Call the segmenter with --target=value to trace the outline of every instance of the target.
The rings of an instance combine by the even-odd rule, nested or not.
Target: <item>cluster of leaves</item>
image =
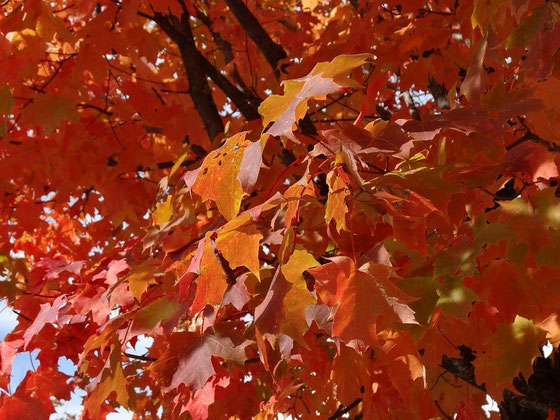
[[[18,325],[0,344],[0,417],[44,419],[54,411],[53,400],[67,399],[74,388],[85,388],[84,419],[99,419],[122,405],[141,418],[272,418],[279,412],[298,418],[336,418],[346,415],[369,419],[410,418],[478,418],[487,393],[499,400],[518,374],[527,377],[545,339],[559,342],[560,212],[557,134],[560,128],[559,76],[560,4],[542,0],[410,0],[292,1],[191,0],[7,1],[0,19],[0,221],[0,293],[18,316]],[[38,349],[38,364],[15,390],[9,388],[14,355]],[[78,365],[73,378],[56,369],[61,356]],[[152,338],[147,354],[135,349]],[[511,404],[501,406],[511,416]]]

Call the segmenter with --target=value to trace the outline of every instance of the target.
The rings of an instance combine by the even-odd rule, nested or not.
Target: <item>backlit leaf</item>
[[[326,95],[337,92],[344,87],[357,87],[356,83],[345,77],[349,72],[371,60],[371,55],[366,54],[339,56],[329,63],[325,62],[317,64],[310,74],[303,78],[284,82],[284,95],[271,95],[260,105],[259,111],[263,118],[263,124],[265,128],[270,122],[275,121],[273,125],[267,130],[268,134],[275,136],[284,136],[295,140],[293,133],[294,126],[306,113],[308,100],[318,96]]]

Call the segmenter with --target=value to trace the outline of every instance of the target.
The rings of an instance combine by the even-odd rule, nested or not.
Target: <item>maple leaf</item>
[[[336,305],[337,300],[346,284],[346,279],[349,278],[354,268],[353,262],[350,258],[342,257],[332,257],[329,263],[310,269],[309,272],[313,277],[315,281],[314,287],[322,302],[330,306]]]
[[[165,202],[157,204],[156,209],[153,213],[153,217],[154,223],[161,226],[165,224],[170,220],[173,215],[173,209],[172,196],[168,196]]]
[[[236,283],[232,269],[244,265],[259,279],[258,247],[261,236],[253,226],[246,225],[250,218],[249,214],[244,214],[226,224],[217,234],[216,240],[212,239],[213,234],[208,234],[204,242],[200,263],[202,268],[197,280],[197,290],[191,310],[196,313],[206,304],[220,305],[228,286]]]
[[[217,378],[213,381],[209,381],[200,389],[195,392],[193,396],[188,402],[185,408],[194,418],[209,418],[209,406],[215,402],[219,388],[226,388],[229,384],[229,378],[225,377],[221,378]]]
[[[243,186],[238,177],[242,168],[245,172],[242,178],[246,188],[253,182],[255,177],[254,173],[259,171],[260,163],[257,168],[253,163],[246,163],[242,166],[244,159],[245,150],[250,143],[245,140],[246,133],[239,133],[228,139],[222,147],[210,153],[205,159],[197,174],[196,180],[192,186],[192,191],[200,195],[203,200],[211,200],[215,201],[221,213],[229,220],[233,219],[239,211],[243,194]],[[253,161],[256,157],[252,147],[250,147],[248,161]]]
[[[282,273],[288,282],[292,284],[283,300],[284,308],[284,321],[282,322],[281,331],[300,343],[305,347],[307,346],[302,338],[308,328],[306,317],[306,311],[309,305],[314,304],[316,300],[307,288],[307,284],[303,275],[305,271],[320,264],[307,251],[300,249],[295,249],[287,262],[281,268]]]
[[[137,300],[140,301],[143,294],[146,290],[150,283],[154,282],[154,276],[157,272],[160,266],[159,261],[147,261],[143,264],[135,267],[136,268],[125,277],[128,283],[128,289]]]
[[[262,301],[255,309],[254,315],[256,328],[263,334],[268,333],[277,333],[284,318],[283,300],[290,287],[290,283],[286,281],[280,273],[280,270],[276,270],[264,297]]]
[[[221,252],[233,269],[242,266],[246,266],[258,279],[260,276],[260,266],[258,256],[260,240],[262,239],[262,235],[250,221],[250,215],[244,214],[223,226],[218,233],[216,241],[216,248]]]
[[[167,297],[163,297],[143,307],[136,312],[132,318],[132,324],[130,328],[130,333],[133,335],[137,335],[149,333],[157,334],[160,327],[169,330],[170,328],[165,328],[165,324],[173,326],[175,325],[179,317],[183,314],[185,309],[182,305],[178,304],[176,300]]]
[[[284,309],[284,319],[281,326],[280,331],[292,338],[303,346],[307,347],[303,337],[308,328],[308,323],[306,317],[306,312],[308,307],[316,303],[316,300],[307,288],[305,282],[303,281],[292,285],[284,297],[283,301]]]
[[[19,393],[14,394],[16,395],[10,396],[3,394],[0,401],[0,415],[4,418],[18,418],[24,416],[28,416],[28,419],[47,420],[54,411],[52,405],[42,400],[35,398],[32,396]]]
[[[485,56],[488,43],[488,39],[486,35],[479,42],[475,55],[466,75],[465,79],[461,85],[461,93],[465,95],[468,100],[475,105],[480,104],[480,99],[484,90],[484,81],[483,77],[485,73],[483,66],[483,61]]]
[[[120,348],[120,344],[117,342],[112,345],[110,356],[105,365],[97,377],[87,386],[88,395],[84,402],[84,409],[90,419],[96,419],[103,403],[113,392],[116,394],[116,401],[127,408],[129,395],[126,385],[126,381],[121,363]]]
[[[54,97],[47,94],[43,94],[35,98],[32,105],[28,107],[25,114],[25,118],[27,118],[30,124],[44,128],[46,134],[52,133],[60,124],[64,120],[72,120],[76,118],[75,104],[72,99],[58,96]]]
[[[216,356],[232,362],[238,365],[243,365],[246,358],[245,351],[245,347],[251,343],[247,342],[235,345],[229,337],[208,331],[204,334],[197,337],[190,335],[185,336],[190,343],[186,349],[172,356],[168,355],[162,356],[162,362],[171,357],[178,358],[178,363],[167,389],[172,389],[177,388],[180,384],[184,384],[195,391],[203,387],[209,379],[216,373],[212,363],[212,357]]]
[[[9,378],[11,374],[12,367],[15,357],[17,353],[17,348],[22,344],[23,340],[15,340],[17,341],[10,342],[4,341],[0,342],[0,370],[3,376],[1,381],[0,386],[6,390],[8,390]],[[6,377],[8,378],[6,381]]]
[[[346,198],[349,194],[346,184],[341,176],[336,176],[334,172],[331,172],[327,177],[327,183],[329,186],[328,198],[325,213],[325,220],[328,224],[332,220],[334,220],[338,231],[347,230],[346,219],[347,207],[345,202]]]
[[[52,304],[46,303],[41,305],[40,310],[33,322],[26,330],[23,336],[24,340],[24,347],[27,347],[34,336],[40,332],[47,323],[56,323],[59,315],[59,311],[67,304],[66,297],[62,295],[54,300]]]
[[[472,399],[468,399],[463,401],[457,406],[456,410],[457,414],[456,418],[459,420],[473,420],[478,418],[478,415],[476,414],[474,401]]]
[[[539,31],[545,23],[546,16],[550,11],[546,5],[544,5],[531,10],[531,15],[525,18],[517,28],[511,32],[505,42],[505,47],[508,48],[523,46],[527,44]]]
[[[200,263],[202,267],[200,274],[196,281],[197,285],[196,294],[191,309],[192,312],[198,312],[206,305],[217,305],[221,304],[225,292],[228,286],[228,283],[221,264],[213,251],[209,235],[203,249],[202,259]]]
[[[414,317],[414,311],[406,304],[413,299],[406,296],[389,278],[391,271],[390,267],[369,263],[357,270],[355,268],[340,286],[341,290],[337,292],[337,309],[334,316],[333,334],[348,342],[357,339],[367,344],[374,344],[376,334],[376,325],[380,316],[384,317],[387,321],[408,324],[416,324],[417,322]]]
[[[466,320],[471,310],[472,303],[480,299],[472,290],[464,285],[460,278],[445,277],[437,291],[439,298],[436,305],[445,311],[458,318]]]
[[[475,361],[475,365],[485,366],[495,373],[495,380],[498,385],[510,380],[520,372],[526,377],[529,377],[532,367],[532,360],[540,355],[539,345],[543,342],[546,332],[538,327],[531,321],[521,316],[517,315],[512,324],[500,324],[497,331],[489,337],[486,343],[493,349],[492,354],[481,356],[480,359]]]
[[[311,254],[305,250],[300,248],[296,248],[287,261],[281,268],[282,274],[291,284],[304,282],[303,272],[319,264]]]
[[[56,279],[61,273],[66,272],[74,274],[78,274],[83,266],[83,261],[77,261],[70,263],[63,258],[42,258],[35,266],[30,275],[30,279],[33,286],[31,289],[35,291],[39,291],[46,284]]]
[[[250,193],[257,182],[258,177],[262,162],[262,148],[261,141],[256,141],[248,145],[245,149],[242,160],[239,167],[238,179],[241,184],[242,188],[245,193]]]
[[[309,75],[300,79],[284,81],[284,95],[271,95],[259,106],[259,112],[263,117],[263,124],[265,128],[270,122],[275,121],[266,133],[275,136],[283,136],[295,140],[293,133],[294,124],[300,119],[304,117],[307,111],[307,101],[315,97],[326,95],[340,91],[344,87],[357,87],[356,83],[345,77],[350,71],[368,62],[372,58],[370,54],[344,55],[339,56],[329,63],[325,62],[317,64]]]
[[[365,361],[361,358],[355,350],[349,347],[342,345],[339,351],[333,361],[332,378],[337,385],[336,394],[338,400],[344,403],[348,403],[352,401],[356,395],[360,393],[361,384],[366,382],[367,369],[365,365]],[[353,371],[356,374],[350,375],[346,374]]]

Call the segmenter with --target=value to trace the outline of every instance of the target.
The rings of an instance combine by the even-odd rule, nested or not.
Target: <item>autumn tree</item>
[[[487,394],[499,402],[503,418],[552,418],[559,405],[557,384],[560,355],[537,359],[542,344],[560,342],[560,205],[558,183],[560,112],[560,5],[554,0],[335,0],[269,1],[243,0],[5,0],[0,21],[0,294],[18,317],[18,324],[0,345],[0,419],[47,419],[54,410],[53,401],[68,399],[73,389],[86,390],[83,419],[100,419],[122,406],[142,418],[189,419],[270,419],[280,412],[295,418],[417,419],[481,417]],[[37,349],[39,363],[14,390],[9,380],[15,355]],[[57,370],[61,356],[78,366],[73,378]],[[138,351],[141,342],[149,342],[147,353]]]

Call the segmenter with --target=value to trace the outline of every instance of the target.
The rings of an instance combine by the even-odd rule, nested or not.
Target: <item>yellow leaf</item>
[[[349,72],[354,69],[363,65],[372,59],[372,54],[357,54],[353,55],[349,54],[344,54],[338,56],[329,63],[324,63],[325,65],[322,71],[322,76],[328,78],[333,78],[338,85],[346,87],[360,87],[359,84],[351,79],[347,78]]]
[[[487,0],[475,0],[474,5],[473,12],[471,16],[471,25],[474,30],[478,25],[481,29],[484,26],[485,22],[488,18],[489,12],[487,4]]]
[[[308,328],[306,317],[306,311],[308,306],[316,303],[316,299],[307,288],[305,282],[302,277],[302,281],[292,284],[291,288],[287,293],[283,300],[285,318],[281,327],[281,331],[293,339],[306,348],[308,347],[304,340],[304,335]]]
[[[263,117],[263,126],[267,126],[270,122],[275,121],[279,118],[294,99],[297,93],[300,91],[304,84],[303,82],[288,80],[283,83],[284,89],[284,95],[271,95],[265,99],[259,108],[259,112]]]
[[[293,284],[302,282],[305,283],[303,276],[304,271],[310,268],[320,265],[318,261],[306,250],[301,248],[296,248],[288,261],[282,266],[281,270],[286,280]]]
[[[297,121],[305,116],[308,99],[324,96],[338,91],[344,87],[358,88],[360,84],[348,78],[349,72],[371,60],[372,54],[359,54],[357,55],[340,55],[330,62],[323,62],[316,65],[310,74],[300,79],[284,81],[284,95],[271,95],[259,106],[259,112],[263,117],[263,124],[265,128],[270,122],[276,121],[265,133],[275,136],[284,136],[293,140],[297,141],[292,131]]]
[[[209,153],[205,159],[198,173],[197,179],[192,187],[192,191],[199,195],[204,201],[213,200],[216,204],[220,212],[227,220],[231,220],[238,214],[243,194],[242,186],[238,178],[239,169],[243,158],[243,153],[245,148],[250,142],[245,140],[246,132],[242,132],[230,137],[222,147]]]
[[[333,218],[336,224],[336,228],[339,233],[342,230],[347,230],[345,217],[348,211],[346,203],[346,198],[349,194],[345,183],[342,178],[333,172],[332,172],[327,175],[327,183],[329,187],[328,199],[327,200],[325,212],[325,220],[328,226]]]
[[[186,157],[190,154],[190,150],[188,150],[182,154],[177,160],[172,167],[168,176],[170,179],[173,174],[174,174],[184,161]]]
[[[258,257],[259,247],[262,236],[259,232],[254,224],[249,224],[250,218],[250,214],[243,214],[225,225],[218,233],[218,237],[216,241],[217,249],[222,252],[224,257],[229,262],[231,269],[243,266],[247,267],[259,280],[260,276],[260,265]]]
[[[303,0],[302,2],[303,10],[308,9],[312,11],[314,10],[318,3],[318,0]]]
[[[215,241],[216,250],[222,253],[223,258],[222,263],[227,263],[232,270],[241,266],[247,267],[256,277],[260,278],[260,266],[258,258],[259,244],[262,237],[254,225],[248,224],[251,215],[243,214],[230,222],[217,232],[217,237]],[[206,237],[200,264],[201,271],[197,281],[197,290],[191,310],[196,313],[207,304],[212,305],[220,305],[223,300],[223,296],[228,286],[228,281],[223,267],[217,258],[216,253],[212,248],[211,238],[214,233],[208,233]]]
[[[128,281],[128,285],[129,290],[138,301],[140,301],[143,293],[144,293],[150,283],[155,283],[154,274],[159,271],[161,265],[161,261],[153,260],[148,260],[140,265],[134,267],[132,271],[127,275],[126,280]]]
[[[55,35],[56,34],[64,40],[72,42],[73,40],[73,36],[68,30],[63,20],[53,13],[47,2],[40,1],[34,4],[35,10],[37,14],[36,27],[36,31],[44,40],[48,42],[52,41]]]
[[[180,304],[172,298],[167,297],[163,297],[141,308],[134,314],[132,321],[132,325],[129,332],[134,336],[142,334],[152,333],[157,326],[174,319],[182,308]]]
[[[156,209],[153,213],[153,220],[156,225],[161,226],[169,221],[173,215],[173,208],[172,197],[173,196],[169,195],[165,202],[156,204]]]
[[[540,355],[540,344],[545,339],[546,332],[538,327],[531,321],[521,316],[517,315],[513,323],[509,325],[502,324],[498,327],[498,331],[491,336],[487,343],[497,350],[493,358],[496,374],[496,379],[498,383],[508,382],[520,372],[527,378],[532,374],[532,360]]]
[[[480,299],[472,290],[464,285],[462,279],[458,277],[445,276],[437,290],[438,297],[437,306],[442,308],[447,313],[455,317],[466,321],[472,309],[472,303],[475,301],[479,301]]]

